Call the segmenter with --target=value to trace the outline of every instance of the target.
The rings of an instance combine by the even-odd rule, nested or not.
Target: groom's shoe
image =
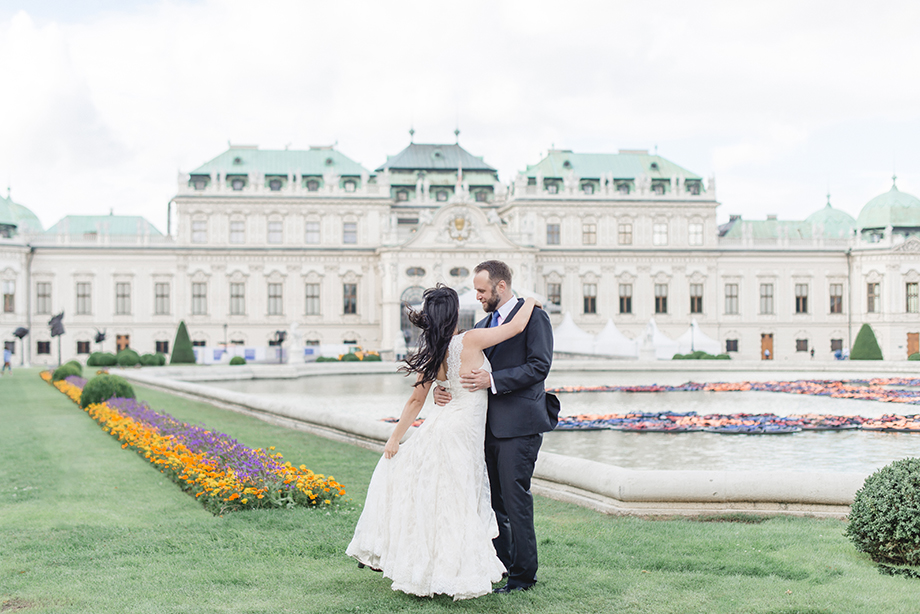
[[[382,573],[382,570],[380,569],[368,566],[360,562],[358,562],[358,568],[361,569],[367,567],[373,571],[375,572]]]
[[[519,585],[511,586],[510,583],[498,588],[493,589],[493,593],[500,594],[506,594],[514,592],[521,592],[526,591],[532,588],[536,583],[535,581],[533,584],[525,585]]]

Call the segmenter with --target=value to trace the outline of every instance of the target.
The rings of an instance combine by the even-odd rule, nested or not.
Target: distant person
[[[814,348],[811,348],[810,353],[811,359],[815,358],[814,357],[815,351],[814,353]]]
[[[3,366],[1,371],[0,369],[0,375],[2,375],[5,371],[9,370],[10,374],[12,373],[11,363],[12,357],[12,353],[9,348],[5,348],[3,355]]]
[[[766,360],[770,360],[771,353],[769,349],[765,349],[764,352],[764,359]]]

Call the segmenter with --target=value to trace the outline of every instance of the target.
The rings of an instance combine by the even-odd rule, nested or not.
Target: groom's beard
[[[495,312],[498,306],[499,298],[493,291],[492,298],[488,299],[484,307],[484,311],[487,313]]]

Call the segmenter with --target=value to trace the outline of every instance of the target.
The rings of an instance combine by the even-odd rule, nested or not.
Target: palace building
[[[95,331],[106,330],[105,352],[128,346],[140,352],[169,351],[179,320],[184,320],[196,345],[263,347],[273,342],[277,330],[294,331],[304,345],[354,343],[392,358],[414,344],[415,336],[401,305],[419,303],[423,289],[442,281],[464,294],[462,324],[471,327],[478,308],[469,293],[474,265],[486,259],[502,259],[512,267],[516,292],[542,295],[557,326],[567,313],[582,330],[598,334],[610,320],[630,339],[642,337],[653,318],[660,332],[674,339],[693,322],[734,358],[751,359],[833,360],[834,351],[849,348],[863,322],[872,325],[886,359],[901,360],[920,349],[920,200],[895,187],[869,201],[856,219],[826,203],[802,220],[746,220],[736,216],[718,226],[715,184],[660,156],[638,149],[598,155],[555,149],[505,183],[487,162],[456,144],[413,144],[369,170],[331,147],[279,151],[236,145],[190,172],[180,174],[176,196],[168,203],[171,233],[163,234],[141,216],[67,216],[45,231],[31,210],[0,197],[0,280],[3,295],[0,335],[28,364],[56,364],[58,353],[46,321],[64,311],[63,360],[96,351]],[[31,330],[21,345],[11,333],[20,326]]]

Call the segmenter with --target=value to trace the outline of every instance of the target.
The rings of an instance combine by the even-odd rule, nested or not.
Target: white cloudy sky
[[[416,142],[451,142],[458,117],[462,145],[499,169],[503,182],[554,146],[584,152],[613,152],[621,148],[649,148],[703,176],[716,175],[721,220],[733,213],[760,220],[767,212],[797,220],[822,206],[829,188],[834,205],[856,216],[865,201],[890,188],[893,169],[900,189],[920,195],[920,35],[920,2],[693,2],[665,0],[654,2],[505,0],[453,2],[410,1],[206,0],[0,0],[0,185],[11,184],[13,199],[35,211],[47,227],[68,213],[142,214],[164,230],[167,203],[175,192],[177,171],[188,171],[224,151],[228,141],[278,148],[334,143],[345,154],[372,169],[407,145],[410,122],[416,127]]]

